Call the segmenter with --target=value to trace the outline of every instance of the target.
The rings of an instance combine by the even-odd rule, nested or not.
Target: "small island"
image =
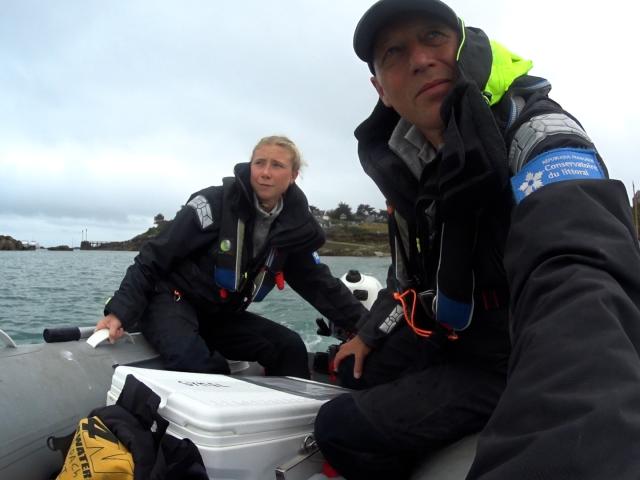
[[[73,249],[67,245],[58,245],[60,246],[48,247],[47,250],[52,251],[73,251]]]

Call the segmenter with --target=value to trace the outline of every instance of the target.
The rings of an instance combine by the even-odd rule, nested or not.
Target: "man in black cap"
[[[361,164],[388,200],[392,261],[387,285],[359,327],[358,335],[341,347],[334,361],[344,385],[362,390],[336,398],[322,407],[316,421],[316,438],[329,463],[348,479],[406,478],[416,462],[434,450],[481,429],[476,458],[467,478],[498,479],[575,479],[636,478],[635,456],[640,449],[640,255],[624,185],[609,178],[602,159],[581,124],[548,96],[551,87],[547,80],[527,75],[533,64],[487,38],[481,30],[466,26],[448,6],[437,0],[380,0],[366,12],[355,29],[355,53],[369,65],[380,100],[372,113],[356,130]]]

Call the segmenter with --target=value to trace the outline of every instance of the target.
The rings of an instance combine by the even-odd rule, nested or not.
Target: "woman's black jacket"
[[[131,329],[142,317],[150,298],[157,290],[169,288],[177,290],[181,296],[195,305],[201,313],[214,315],[219,312],[231,312],[245,309],[258,292],[254,291],[254,281],[262,271],[267,271],[262,285],[274,286],[276,275],[280,274],[291,287],[322,314],[337,325],[351,330],[366,311],[341,281],[332,276],[327,266],[319,262],[316,251],[325,241],[324,232],[310,213],[305,194],[293,183],[284,195],[283,209],[271,226],[265,246],[258,252],[252,252],[252,227],[255,216],[254,195],[250,185],[248,163],[240,163],[234,169],[235,177],[224,179],[223,186],[212,186],[195,193],[177,214],[170,227],[143,245],[133,264],[129,267],[119,288],[105,307],[105,314],[114,313],[121,321],[125,329]],[[228,244],[222,245],[226,239],[241,246],[235,257],[240,257],[239,284],[237,290],[226,288],[216,281],[216,269],[221,269],[221,254],[228,254]],[[241,232],[236,228],[239,223],[245,224]]]

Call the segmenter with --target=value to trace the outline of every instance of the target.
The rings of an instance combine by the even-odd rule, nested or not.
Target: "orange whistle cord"
[[[405,319],[410,328],[419,336],[429,338],[433,333],[433,331],[420,328],[415,325],[414,317],[416,309],[417,297],[417,292],[413,289],[406,289],[403,293],[395,292],[392,296],[401,303]],[[410,294],[412,295],[411,313],[409,315],[407,308],[407,301],[405,297]]]

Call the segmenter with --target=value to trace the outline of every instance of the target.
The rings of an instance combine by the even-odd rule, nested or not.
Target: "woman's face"
[[[292,154],[286,149],[277,145],[262,145],[256,149],[251,160],[251,172],[250,179],[251,185],[263,208],[270,212],[277,204],[279,200],[296,178],[298,173],[293,171],[292,162]]]

